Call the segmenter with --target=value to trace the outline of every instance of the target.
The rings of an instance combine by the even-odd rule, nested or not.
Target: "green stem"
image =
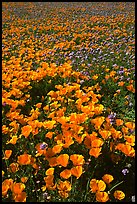
[[[121,182],[112,187],[109,191],[110,192],[111,191],[116,187],[123,183],[125,181],[121,181]]]

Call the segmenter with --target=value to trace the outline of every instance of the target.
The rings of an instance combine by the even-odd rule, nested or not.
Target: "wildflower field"
[[[9,202],[123,202],[135,202],[135,2],[2,2],[2,9],[2,202]]]

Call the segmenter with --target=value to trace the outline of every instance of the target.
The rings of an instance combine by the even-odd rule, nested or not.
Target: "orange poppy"
[[[5,155],[3,159],[7,160],[8,159],[9,159],[12,153],[12,150],[5,150]]]
[[[113,176],[109,174],[105,174],[102,178],[104,182],[108,184],[112,182],[114,180]]]
[[[53,153],[55,154],[60,153],[62,149],[62,145],[57,145],[59,144],[55,145],[52,149]]]
[[[90,182],[90,187],[92,192],[95,193],[98,191],[104,191],[106,189],[106,185],[104,181],[100,180],[92,179]]]
[[[56,157],[52,157],[47,159],[49,163],[50,166],[52,167],[58,165],[57,160],[57,158]]]
[[[6,196],[9,189],[9,186],[6,184],[2,183],[2,195],[3,197]]]
[[[31,163],[31,155],[25,153],[22,155],[18,156],[18,163],[21,165],[27,165]]]
[[[100,191],[96,192],[96,201],[101,202],[107,202],[109,199],[109,197],[107,192],[98,192]]]
[[[14,173],[18,171],[19,169],[19,164],[17,163],[11,163],[9,166],[9,170],[8,168],[9,171]]]
[[[28,179],[28,177],[21,177],[21,181],[22,183],[26,183]]]
[[[111,133],[110,131],[106,130],[101,130],[100,128],[99,133],[105,141],[107,139],[110,137]]]
[[[116,119],[116,125],[119,126],[123,125],[123,120],[119,119]]]
[[[72,168],[71,169],[71,174],[77,177],[77,179],[82,175],[83,171],[82,170],[82,166],[76,166]]]
[[[125,125],[127,128],[132,129],[134,130],[135,128],[135,123],[131,122],[126,122]]]
[[[59,165],[63,165],[61,166],[66,167],[68,163],[69,157],[69,155],[67,154],[62,154],[58,156],[57,159],[57,164]]]
[[[13,179],[6,179],[1,183],[4,185],[8,185],[10,189],[11,189],[11,188],[13,184]]]
[[[81,165],[83,165],[85,162],[84,157],[82,155],[74,154],[70,156],[70,160],[72,161],[74,166]]]
[[[122,86],[126,83],[122,81],[120,82],[118,82],[118,86]]]
[[[23,135],[27,138],[30,134],[32,131],[32,127],[30,125],[26,125],[28,126],[25,126],[21,128],[22,132],[22,136]]]
[[[125,155],[133,157],[135,156],[135,149],[131,146],[127,144],[119,143],[116,147],[115,149],[117,149],[123,152]]]
[[[135,144],[135,135],[132,135],[128,136],[124,136],[125,141],[126,139],[126,144],[128,144],[132,146],[136,145]]]
[[[53,132],[49,132],[44,136],[50,139],[52,138],[53,134]]]
[[[69,195],[68,191],[58,191],[59,195],[63,198],[67,198]]]
[[[46,175],[48,176],[49,175],[53,175],[54,173],[54,168],[50,168],[46,170]]]
[[[96,157],[94,158],[98,158],[98,157],[101,153],[100,154],[101,148],[102,147],[97,148],[99,147],[95,148],[91,148],[89,152],[90,155]]]
[[[22,192],[19,194],[13,194],[13,198],[15,201],[16,202],[26,202],[26,192]]]
[[[105,119],[105,117],[101,116],[103,117],[96,117],[96,118],[91,120],[91,123],[95,124],[95,129],[98,130],[104,121]]]
[[[14,194],[20,194],[25,188],[25,184],[21,183],[13,183],[11,190]]]
[[[121,200],[125,198],[125,194],[121,191],[120,190],[116,190],[114,193],[115,200],[116,199]]]
[[[94,139],[91,143],[91,147],[94,148],[98,148],[102,146],[104,142],[103,141],[102,139],[98,138],[96,139]]]
[[[71,185],[69,181],[61,181],[61,179],[57,185],[58,190],[63,191],[71,191]]]
[[[71,175],[71,170],[67,169],[63,170],[60,174],[60,178],[61,177],[65,179],[68,179]]]
[[[55,190],[56,188],[56,183],[55,186],[53,181],[54,179],[54,175],[49,175],[46,177],[44,177],[44,180],[46,184],[46,188],[50,190]],[[43,188],[43,190],[44,190],[44,189]]]

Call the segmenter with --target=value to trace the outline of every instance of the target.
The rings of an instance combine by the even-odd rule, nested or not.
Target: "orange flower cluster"
[[[135,124],[133,118],[133,111],[134,107],[133,100],[135,91],[134,78],[134,47],[135,43],[134,36],[134,3],[128,4],[124,2],[119,3],[112,6],[110,2],[103,2],[97,5],[96,2],[81,2],[78,7],[77,2],[54,2],[55,6],[49,2],[2,2],[2,15],[3,19],[2,28],[2,135],[3,154],[2,189],[3,200],[6,201],[9,195],[8,192],[11,191],[12,199],[16,202],[31,202],[31,195],[27,192],[28,186],[34,190],[34,188],[44,191],[54,191],[55,195],[67,199],[72,188],[77,186],[85,176],[89,177],[90,173],[89,169],[91,164],[97,164],[107,155],[116,164],[121,161],[121,157],[134,159],[135,155]],[[109,185],[114,179],[112,175],[106,174],[100,180],[92,179],[90,183],[91,192],[95,194],[97,202],[106,202],[110,200],[109,192],[106,190]],[[116,190],[114,194],[115,199],[122,200],[126,196],[122,191]],[[108,13],[105,17],[103,14],[95,16],[94,11],[97,13],[101,10]],[[40,176],[39,186],[35,183]],[[46,182],[43,187],[41,182]],[[46,170],[46,176],[42,173]],[[36,195],[35,199],[41,199]]]

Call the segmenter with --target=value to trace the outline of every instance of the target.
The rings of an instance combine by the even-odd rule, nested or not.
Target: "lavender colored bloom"
[[[123,169],[122,171],[123,175],[125,175],[129,173],[129,170],[127,169]]]
[[[118,70],[118,74],[120,74],[124,73],[124,70],[120,70],[119,72]]]
[[[47,148],[49,146],[45,143],[44,143],[40,145],[40,149],[43,150]]]
[[[1,105],[6,106],[6,102],[5,102]]]

